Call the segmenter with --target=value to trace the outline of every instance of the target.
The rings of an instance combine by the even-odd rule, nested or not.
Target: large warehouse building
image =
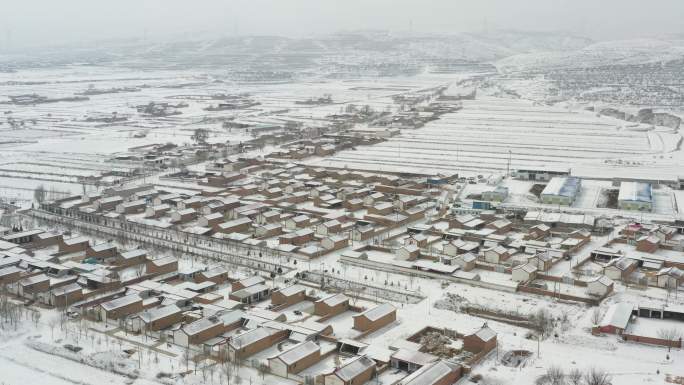
[[[571,177],[554,177],[545,187],[540,196],[542,203],[549,204],[564,205],[568,206],[573,203],[581,187],[581,181],[579,178]]]
[[[618,198],[618,209],[629,210],[651,211],[653,207],[652,186],[650,183],[636,182],[621,182]]]

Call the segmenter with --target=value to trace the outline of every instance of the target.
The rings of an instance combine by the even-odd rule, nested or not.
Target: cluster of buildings
[[[454,333],[464,344],[448,356],[432,354],[423,342],[398,341],[389,347],[374,344],[378,335],[397,326],[397,310],[392,304],[364,302],[360,305],[357,298],[351,298],[343,293],[326,293],[316,288],[295,282],[286,283],[263,277],[230,271],[221,266],[183,265],[175,258],[153,256],[141,248],[122,250],[113,242],[99,242],[84,236],[62,234],[35,229],[21,232],[5,232],[0,243],[0,285],[17,298],[51,307],[65,308],[85,318],[125,332],[176,345],[196,355],[260,366],[267,365],[271,374],[285,378],[329,384],[361,384],[391,371],[404,372],[403,384],[451,384],[467,373],[487,354],[496,348],[496,333],[487,326],[462,334]]]
[[[74,217],[106,225],[146,226],[152,231],[174,232],[175,236],[187,240],[213,240],[225,242],[236,242],[253,247],[269,249],[297,257],[311,259],[342,249],[355,242],[367,243],[382,236],[392,229],[424,218],[441,191],[419,180],[387,174],[353,172],[300,166],[290,163],[275,163],[254,158],[239,158],[238,160],[215,162],[208,172],[195,174],[181,181],[171,178],[166,182],[179,188],[156,187],[152,185],[140,185],[133,187],[110,188],[99,194],[71,197],[42,204],[42,209],[52,213]]]

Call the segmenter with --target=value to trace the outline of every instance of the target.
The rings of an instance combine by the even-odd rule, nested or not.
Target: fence
[[[331,287],[343,292],[347,292],[348,295],[355,296],[349,293],[363,294],[366,297],[373,297],[391,301],[407,303],[411,304],[420,302],[425,298],[422,294],[414,293],[404,290],[401,291],[386,287],[376,286],[349,280],[322,273],[317,271],[305,271],[301,273],[301,279],[307,281],[320,284],[325,277],[324,286]]]
[[[631,341],[646,344],[656,345],[661,346],[681,349],[682,345],[681,337],[679,340],[671,340],[659,338],[651,337],[640,336],[622,333],[621,337],[626,341]]]

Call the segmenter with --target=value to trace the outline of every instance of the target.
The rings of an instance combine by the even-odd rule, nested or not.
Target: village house
[[[657,276],[657,286],[663,288],[672,289],[677,290],[678,287],[684,283],[684,271],[676,267],[667,267],[662,269],[658,271]]]
[[[265,284],[265,279],[257,275],[255,275],[241,280],[235,281],[231,284],[231,291],[237,291],[251,286]]]
[[[99,319],[105,322],[116,321],[121,320],[127,316],[143,311],[143,299],[137,294],[130,294],[103,303],[99,305]]]
[[[658,250],[660,243],[660,239],[654,235],[645,235],[637,239],[636,244],[636,250],[639,251],[649,253],[653,253]]]
[[[89,245],[89,239],[85,237],[80,236],[76,236],[71,238],[65,239],[60,242],[58,248],[59,253],[66,254],[68,253],[85,252]]]
[[[174,343],[181,346],[186,347],[193,345],[198,345],[223,333],[225,329],[224,326],[224,322],[219,318],[215,316],[203,318],[196,321],[186,324],[175,332],[173,335]]]
[[[516,266],[512,268],[511,272],[512,276],[512,280],[516,282],[528,282],[535,279],[538,269],[535,265],[529,264],[522,264]]]
[[[166,274],[178,271],[178,262],[177,258],[170,256],[164,257],[146,261],[146,270],[147,274],[157,275]]]
[[[321,242],[322,247],[329,251],[338,250],[347,247],[349,243],[349,238],[345,235],[331,235],[333,236],[328,236],[322,239]]]
[[[148,206],[145,211],[145,217],[147,218],[154,219],[159,218],[163,216],[171,210],[171,205],[167,204],[162,204],[158,205]]]
[[[342,313],[349,309],[349,298],[345,295],[341,293],[336,293],[318,300],[314,302],[314,314],[320,316],[329,318]]]
[[[199,218],[197,224],[201,227],[207,227],[212,229],[217,230],[219,224],[224,223],[224,215],[219,212],[211,213],[203,216]]]
[[[343,363],[340,367],[335,369],[329,374],[324,374],[324,385],[362,385],[373,378],[376,374],[376,362],[366,356],[358,356]]]
[[[443,247],[443,252],[448,255],[452,256],[456,256],[460,254],[467,253],[477,253],[480,246],[477,242],[469,241],[465,241],[461,239],[457,239],[447,243]]]
[[[58,308],[65,308],[79,301],[83,300],[84,296],[82,287],[76,282],[72,282],[72,283],[52,289],[49,298],[48,305],[54,306]]]
[[[269,238],[278,236],[282,234],[283,232],[282,226],[278,223],[268,223],[263,225],[259,226],[255,229],[255,235],[260,238]]]
[[[338,220],[334,219],[322,223],[316,226],[316,233],[323,236],[335,234],[339,232],[341,228],[341,224]]]
[[[175,304],[170,304],[172,305],[163,306],[146,310],[141,313],[134,316],[128,321],[130,329],[135,332],[154,332],[168,328],[179,323],[183,320],[183,311]]]
[[[490,351],[496,348],[497,344],[497,335],[495,331],[488,327],[486,323],[474,333],[463,337],[463,349],[473,353],[479,353],[485,351]]]
[[[225,267],[217,266],[200,272],[195,279],[197,283],[208,282],[206,281],[212,282],[218,285],[222,284],[228,280],[229,272]]]
[[[380,215],[382,216],[391,214],[394,210],[394,207],[392,203],[388,202],[379,202],[368,208],[368,214]]]
[[[366,241],[373,238],[375,234],[375,230],[374,225],[368,224],[366,225],[355,226],[352,230],[352,240],[357,242],[361,242]]]
[[[508,187],[501,186],[497,186],[492,189],[486,190],[482,192],[481,196],[482,200],[486,201],[495,202],[502,202],[508,197],[509,191]]]
[[[255,285],[249,286],[230,293],[229,298],[232,300],[247,304],[255,303],[266,299],[270,296],[271,292],[271,288],[263,284],[259,284]]]
[[[123,198],[119,196],[111,196],[104,198],[100,199],[94,202],[93,207],[96,211],[108,211],[115,210],[117,206],[123,202]]]
[[[251,229],[252,221],[251,219],[245,217],[218,224],[217,231],[227,234],[234,233],[243,233],[248,231]]]
[[[631,320],[634,307],[631,303],[621,302],[610,305],[600,322],[598,329],[601,333],[618,334],[622,334],[627,328]]]
[[[108,242],[97,244],[92,246],[88,245],[86,249],[86,257],[95,259],[101,261],[108,258],[113,258],[116,254],[117,248],[112,242]]]
[[[538,224],[529,228],[528,232],[523,239],[528,240],[537,240],[544,239],[550,236],[550,227],[545,224]]]
[[[498,264],[502,263],[507,260],[510,256],[509,250],[500,245],[498,245],[493,247],[485,249],[482,252],[484,260],[489,263]]]
[[[460,365],[441,360],[436,362],[426,365],[417,370],[394,385],[451,385],[455,384],[457,380],[461,378],[462,374],[462,368]]]
[[[495,234],[505,234],[512,230],[513,225],[512,222],[506,219],[499,219],[489,223],[484,227],[486,228],[495,230]]]
[[[580,190],[581,186],[581,181],[579,178],[571,177],[554,177],[549,182],[541,193],[540,196],[541,202],[546,204],[561,205],[568,206],[572,204]]]
[[[396,309],[391,304],[383,303],[365,311],[364,312],[353,316],[354,324],[354,329],[364,332],[368,332],[377,330],[395,321],[396,319]]]
[[[428,238],[425,234],[421,233],[417,233],[411,235],[404,240],[404,245],[411,245],[409,244],[415,245],[420,248],[424,248],[428,246]]]
[[[256,222],[261,225],[279,222],[281,218],[281,214],[279,211],[273,210],[269,210],[260,213],[257,215]]]
[[[24,298],[36,300],[40,294],[47,292],[50,288],[50,279],[47,275],[43,274],[38,274],[22,279],[18,282],[17,295]]]
[[[434,355],[416,350],[403,348],[400,348],[390,356],[390,364],[392,368],[405,371],[412,373],[425,366],[438,361],[438,357]]]
[[[320,361],[321,357],[321,350],[319,345],[311,341],[305,341],[290,348],[282,352],[275,356],[268,359],[270,371],[274,374],[283,377],[288,377],[289,374],[296,374]]]
[[[603,298],[604,297],[609,294],[613,291],[614,284],[613,280],[606,276],[603,275],[587,282],[587,292],[591,295]]]
[[[45,232],[37,234],[34,238],[35,238],[33,243],[34,247],[39,248],[44,248],[59,244],[63,239],[63,234],[56,232]]]
[[[310,229],[301,229],[294,232],[284,234],[279,237],[279,244],[290,244],[300,246],[305,244],[314,240],[314,231]]]
[[[553,259],[551,255],[548,251],[540,251],[529,257],[526,263],[536,267],[537,267],[538,271],[545,272],[551,269],[553,265]]]
[[[304,215],[299,215],[289,218],[285,221],[285,227],[288,229],[293,230],[305,228],[309,226],[310,224],[310,220],[308,216]]]
[[[180,209],[172,213],[170,222],[174,223],[179,224],[187,223],[196,219],[198,213],[192,208],[188,208],[184,209]]]
[[[18,268],[18,267],[12,265],[6,267],[0,268],[0,287],[18,282],[21,278],[22,274],[24,270]]]
[[[419,247],[414,244],[409,244],[401,247],[396,250],[396,258],[399,260],[411,260],[409,261],[416,260],[420,255],[420,251]]]
[[[143,198],[139,200],[131,201],[118,204],[115,211],[118,213],[127,215],[130,214],[134,214],[139,213],[145,211],[147,203]]]
[[[286,339],[291,331],[287,330],[281,330],[268,327],[259,327],[234,336],[228,342],[228,351],[229,357],[233,360],[247,358],[274,345],[275,344]]]
[[[139,249],[134,249],[123,252],[121,252],[115,260],[114,264],[121,267],[134,266],[146,263],[147,259],[147,251],[144,249],[137,248]]]
[[[618,280],[627,281],[627,279],[638,267],[638,262],[633,259],[625,257],[620,258],[611,260],[603,269],[603,274],[609,278],[614,280]]]
[[[299,285],[292,285],[281,289],[275,290],[271,294],[271,304],[275,306],[290,306],[303,301],[306,299],[306,287]]]

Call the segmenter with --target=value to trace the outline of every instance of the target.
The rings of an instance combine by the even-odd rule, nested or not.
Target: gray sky
[[[0,37],[15,48],[28,46],[90,41],[103,38],[142,37],[146,31],[149,38],[190,37],[217,35],[273,34],[298,37],[344,30],[367,29],[386,29],[392,31],[406,31],[412,25],[414,31],[435,32],[458,32],[479,31],[486,27],[492,29],[511,29],[540,31],[561,30],[602,40],[630,38],[683,32],[684,0],[409,0],[0,0]]]

